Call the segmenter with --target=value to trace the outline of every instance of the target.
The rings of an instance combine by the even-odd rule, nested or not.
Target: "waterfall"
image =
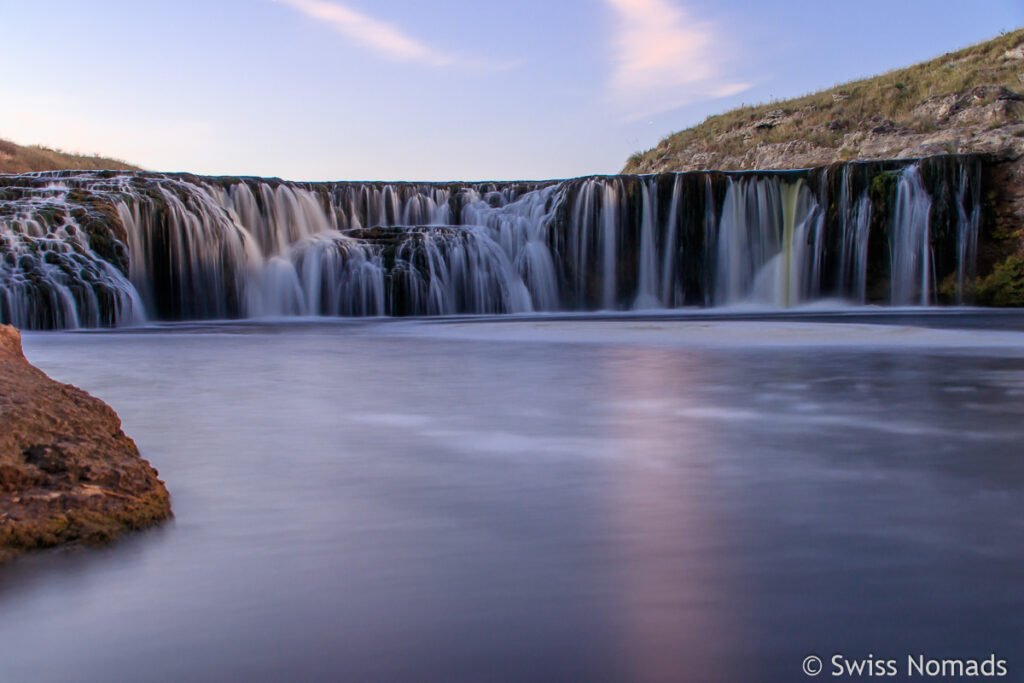
[[[666,219],[665,236],[665,246],[663,250],[661,272],[661,293],[660,302],[671,308],[682,304],[683,293],[677,289],[675,274],[676,270],[676,255],[679,225],[679,205],[681,198],[681,177],[677,175],[673,182],[672,195],[671,201]]]
[[[957,237],[957,304],[964,304],[968,293],[968,284],[973,282],[976,275],[976,262],[981,215],[981,189],[980,166],[962,167],[958,169],[959,181],[957,185],[956,204],[958,222]]]
[[[563,249],[566,253],[565,266],[570,270],[570,296],[576,303],[577,309],[587,304],[588,278],[588,268],[584,265],[589,262],[592,238],[592,227],[594,222],[596,182],[591,180],[585,180],[577,192],[569,222],[569,244]]]
[[[714,299],[716,304],[732,304],[753,299],[774,303],[780,299],[778,285],[784,233],[782,182],[780,177],[741,177],[729,178],[718,231],[717,274]]]
[[[925,189],[918,167],[910,166],[901,172],[897,187],[893,234],[890,247],[892,268],[891,303],[895,305],[929,304],[933,287],[932,256],[930,236],[931,197]]]
[[[660,289],[658,281],[659,273],[658,269],[655,239],[655,223],[657,215],[657,194],[651,191],[650,184],[646,182],[641,185],[642,198],[641,203],[641,219],[638,276],[638,290],[632,307],[636,309],[664,308],[664,299],[659,296]],[[671,253],[666,250],[666,254]]]
[[[617,241],[619,218],[619,193],[616,184],[612,182],[606,182],[604,187],[602,211],[602,264],[601,275],[603,284],[602,288],[601,307],[606,310],[616,309],[617,277]]]
[[[824,217],[817,200],[807,187],[803,178],[781,179],[777,182],[762,182],[757,189],[756,202],[770,206],[770,211],[760,211],[758,217],[758,232],[754,235],[758,252],[744,254],[744,250],[749,251],[749,245],[740,243],[740,257],[727,251],[726,261],[719,267],[736,268],[736,261],[745,258],[748,271],[738,287],[733,281],[729,287],[737,287],[728,293],[731,301],[742,300],[778,307],[788,307],[816,297],[820,290],[820,273],[824,246]],[[734,225],[730,224],[730,230],[737,230]],[[737,249],[734,242],[730,248]]]
[[[853,177],[849,166],[842,169],[841,190],[839,210],[842,221],[842,231],[840,253],[840,267],[837,288],[841,291],[848,291],[855,302],[863,304],[866,300],[867,268],[868,264],[868,242],[871,219],[871,204],[867,187],[854,198]]]
[[[10,322],[26,328],[63,328],[142,323],[145,319],[145,307],[137,291],[118,267],[127,257],[122,244],[92,238],[97,225],[110,219],[94,211],[71,207],[63,200],[70,190],[65,184],[42,178],[37,186],[5,188],[0,197],[0,322]]]
[[[528,300],[517,304],[517,310],[541,310],[550,311],[559,309],[559,294],[554,259],[548,247],[548,227],[557,186],[549,186],[512,199],[500,192],[491,192],[488,199],[480,198],[478,193],[469,191],[470,200],[462,208],[462,223],[487,228],[483,235],[490,234],[514,265],[515,274],[525,287]],[[519,289],[519,282],[510,277],[509,286]]]
[[[796,217],[797,203],[802,182],[798,179],[796,183],[784,183],[782,187],[783,235],[782,255],[783,253],[782,274],[783,305],[788,306],[792,305],[794,299],[792,292],[794,278],[792,273],[793,263],[794,233],[796,229]]]
[[[974,283],[981,228],[981,161],[973,157],[940,157],[922,160],[853,163],[827,169],[779,172],[701,172],[639,176],[598,176],[562,181],[497,183],[296,183],[254,178],[218,178],[171,174],[96,172],[53,172],[0,177],[0,320],[29,328],[89,327],[138,324],[145,321],[296,316],[432,315],[721,305],[752,302],[785,308],[822,297],[843,297],[858,303],[887,301],[898,305],[964,302]]]
[[[706,254],[716,253],[719,234],[719,219],[720,213],[715,210],[716,203],[714,199],[714,183],[711,176],[707,175],[704,180],[704,219],[701,227],[704,249]],[[708,267],[704,266],[700,283],[703,290],[702,302],[704,306],[713,306],[715,290],[714,284],[718,271],[716,266]],[[713,259],[708,258],[705,262],[715,263]]]

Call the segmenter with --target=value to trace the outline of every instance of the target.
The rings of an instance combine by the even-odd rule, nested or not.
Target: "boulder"
[[[135,443],[122,431],[120,419],[109,406],[78,388],[52,380],[26,360],[22,351],[20,333],[12,326],[0,325],[0,562],[23,551],[76,542],[106,543],[125,531],[147,527],[167,519],[171,515],[169,495],[156,470],[141,457]]]

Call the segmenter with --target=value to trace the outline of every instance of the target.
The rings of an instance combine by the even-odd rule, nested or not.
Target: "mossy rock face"
[[[89,239],[89,247],[93,252],[125,274],[127,274],[129,265],[127,249],[123,243],[114,236],[109,224],[101,220],[89,219],[82,226]]]
[[[995,268],[990,274],[978,282],[976,292],[977,302],[982,305],[1000,307],[1024,307],[1024,257],[1016,254],[1009,257]]]
[[[871,202],[871,221],[869,231],[867,271],[867,287],[866,296],[868,301],[874,303],[888,303],[891,292],[890,252],[891,236],[891,215],[900,175],[899,171],[883,171],[871,179],[868,191],[868,195]]]
[[[871,181],[869,191],[869,195],[875,209],[882,209],[881,213],[884,215],[888,213],[888,205],[895,194],[900,175],[899,171],[883,171],[874,177]]]

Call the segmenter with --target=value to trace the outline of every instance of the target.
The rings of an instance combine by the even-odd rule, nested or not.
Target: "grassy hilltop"
[[[946,153],[981,152],[1016,158],[1024,153],[1024,41],[1024,28],[930,61],[789,100],[743,107],[710,117],[698,125],[668,136],[652,149],[632,156],[624,167],[625,174],[707,169],[726,170],[801,168],[854,159],[911,158]]]
[[[21,146],[0,138],[0,173],[9,174],[16,174],[41,171],[64,170],[143,170],[137,167],[118,160],[95,156],[71,154],[41,146]]]

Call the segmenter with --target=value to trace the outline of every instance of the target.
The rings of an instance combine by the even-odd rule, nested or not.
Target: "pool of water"
[[[82,387],[111,404],[173,495],[174,522],[102,549],[38,553],[0,568],[0,681],[445,680],[800,680],[803,657],[817,653],[831,672],[830,657],[904,659],[909,656],[1006,659],[1011,679],[1024,665],[1024,317],[947,312],[940,324],[903,312],[900,317],[815,314],[805,320],[767,316],[635,316],[191,325],[108,332],[25,334],[26,356],[53,377]]]

